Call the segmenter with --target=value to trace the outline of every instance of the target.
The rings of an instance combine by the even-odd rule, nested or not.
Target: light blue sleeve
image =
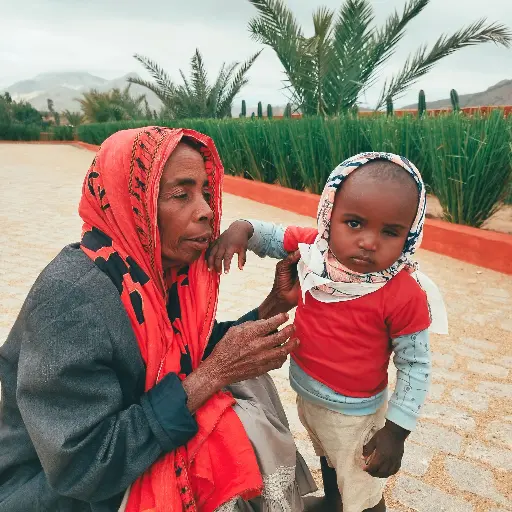
[[[392,341],[394,356],[393,361],[397,370],[397,378],[394,392],[389,401],[386,418],[409,431],[414,430],[422,406],[425,402],[430,383],[431,373],[431,359],[428,329],[411,335],[398,337]]]
[[[285,228],[279,225],[273,223],[255,220],[244,219],[253,226],[254,232],[248,243],[248,249],[262,258],[267,256],[276,259],[285,259],[288,255],[284,248],[284,242]]]

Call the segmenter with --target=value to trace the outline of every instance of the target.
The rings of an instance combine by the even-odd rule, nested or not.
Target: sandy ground
[[[427,251],[420,251],[419,258],[423,270],[435,280],[444,294],[450,316],[450,336],[433,336],[432,343],[434,365],[432,389],[418,428],[408,439],[402,471],[388,482],[386,493],[391,510],[405,512],[415,510],[422,512],[455,511],[494,512],[512,510],[512,278]],[[81,224],[76,212],[83,178],[93,156],[92,152],[68,146],[21,145],[0,144],[0,178],[3,184],[0,194],[0,231],[4,240],[0,262],[0,281],[3,293],[0,303],[0,344],[4,341],[30,287],[42,268],[68,243],[79,240]],[[244,272],[234,271],[222,281],[218,319],[233,319],[258,305],[271,287],[275,262],[250,255]],[[314,220],[226,194],[224,205],[224,227],[237,218],[258,218],[287,224],[314,225]],[[298,419],[295,408],[295,395],[289,386],[286,366],[273,373],[298,446],[318,480],[319,466],[306,434]],[[395,373],[390,370],[391,383]]]

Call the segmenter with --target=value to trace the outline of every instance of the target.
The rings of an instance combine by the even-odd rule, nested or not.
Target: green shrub
[[[40,140],[41,126],[37,124],[6,123],[0,123],[0,140],[21,141],[33,141]]]
[[[450,98],[452,106],[453,112],[459,112],[460,110],[459,96],[456,90],[454,89],[453,88],[450,92]]]
[[[70,141],[74,139],[73,127],[69,125],[58,125],[60,126],[55,126],[51,128],[52,140],[57,140]]]
[[[298,119],[263,119],[256,123],[247,118],[218,120],[212,119],[121,122],[84,125],[78,127],[79,139],[92,144],[99,144],[117,130],[156,124],[165,126],[190,128],[209,135],[215,141],[227,173],[316,193],[321,191],[329,174],[341,161],[362,151],[386,151],[404,155],[418,166],[430,192],[436,194],[444,207],[447,220],[459,223],[478,226],[491,214],[498,203],[507,193],[512,175],[510,148],[512,141],[512,116],[505,119],[500,111],[481,117],[451,116],[427,117],[420,119],[415,116],[394,117],[372,116],[359,118],[349,115],[327,120],[319,117],[310,117]]]
[[[424,117],[426,114],[427,109],[425,93],[424,90],[420,90],[418,100],[418,117]]]
[[[393,116],[394,114],[394,107],[393,102],[391,97],[388,97],[386,100],[386,110],[387,116]]]

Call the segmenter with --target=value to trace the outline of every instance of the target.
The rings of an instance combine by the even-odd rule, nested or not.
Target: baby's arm
[[[286,228],[273,223],[256,220],[247,220],[253,226],[254,232],[248,243],[248,249],[263,258],[267,256],[276,259],[283,259],[290,253],[295,252],[298,248],[299,243],[312,244],[317,236],[318,232],[315,228],[306,228],[295,226],[290,226]]]
[[[286,229],[282,226],[273,223],[256,220],[247,220],[253,227],[253,235],[248,241],[248,249],[260,257],[263,258],[267,256],[271,258],[280,259],[287,257],[288,253],[284,247],[284,242]]]
[[[392,340],[394,355],[393,361],[397,370],[397,378],[394,392],[389,402],[387,414],[387,419],[409,431],[414,430],[420,410],[426,399],[430,381],[431,369],[431,359],[428,330],[424,330],[414,334],[398,337]]]
[[[399,470],[404,450],[405,439],[414,428],[421,408],[426,398],[430,377],[431,365],[428,335],[428,331],[424,330],[414,334],[401,336],[393,338],[394,362],[397,369],[397,381],[394,392],[389,402],[385,426],[376,432],[363,448],[364,470],[374,477],[388,477],[394,474]]]
[[[207,255],[208,266],[221,273],[223,264],[225,273],[229,272],[231,261],[234,254],[238,253],[238,265],[241,270],[245,264],[247,248],[262,258],[266,256],[277,259],[283,259],[290,253],[296,251],[299,243],[313,243],[317,233],[316,229],[310,228],[290,227],[286,228],[273,223],[256,220],[240,220],[234,222],[211,247]]]

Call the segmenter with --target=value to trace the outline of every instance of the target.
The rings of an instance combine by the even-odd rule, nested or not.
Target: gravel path
[[[422,250],[419,255],[422,269],[432,277],[443,291],[450,316],[450,335],[446,337],[433,336],[434,369],[432,390],[420,424],[407,443],[402,472],[388,483],[386,493],[390,508],[395,511],[413,511],[493,512],[512,511],[512,277]],[[4,239],[0,264],[0,282],[3,294],[0,303],[0,344],[4,341],[30,287],[41,270],[67,243],[79,240],[81,224],[76,211],[83,178],[93,156],[91,152],[70,146],[0,144],[0,176],[3,186],[0,197],[0,231]],[[222,280],[219,319],[233,319],[258,305],[272,285],[274,262],[250,255],[243,274],[236,270]],[[258,218],[286,224],[314,225],[314,220],[226,194],[224,202],[224,227],[237,218]],[[273,374],[285,406],[298,446],[318,479],[320,467],[295,411],[295,396],[287,382],[287,367]]]

